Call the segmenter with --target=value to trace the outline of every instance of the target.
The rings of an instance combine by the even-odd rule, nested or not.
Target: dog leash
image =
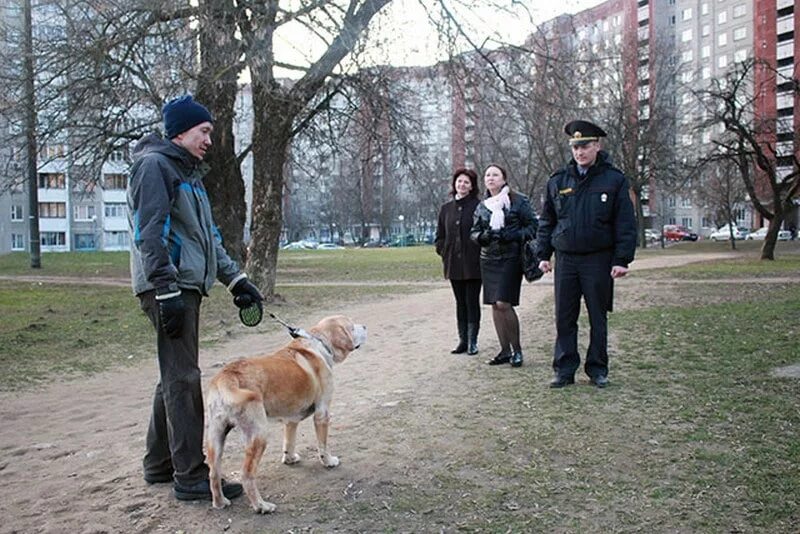
[[[267,309],[267,315],[274,320],[283,326],[287,329],[289,334],[292,338],[305,337],[310,336],[305,331],[300,328],[294,327],[292,326],[272,312]]]

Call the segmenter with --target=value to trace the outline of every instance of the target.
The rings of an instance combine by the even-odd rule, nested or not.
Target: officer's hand
[[[234,304],[240,308],[246,308],[254,302],[260,303],[264,300],[263,296],[255,285],[246,278],[241,278],[231,290],[231,292],[234,296]]]
[[[546,260],[542,260],[541,262],[540,260],[538,267],[542,272],[547,273],[548,273],[552,270],[550,262]]]
[[[179,338],[182,332],[185,314],[185,304],[180,291],[171,290],[167,288],[161,288],[156,290],[156,301],[159,307],[159,318],[160,326],[169,338]]]
[[[483,246],[487,246],[493,241],[498,239],[498,232],[495,230],[484,230],[479,233],[477,241],[479,245]]]
[[[623,277],[627,275],[629,270],[625,267],[619,266],[612,266],[611,273],[611,277],[615,279]]]

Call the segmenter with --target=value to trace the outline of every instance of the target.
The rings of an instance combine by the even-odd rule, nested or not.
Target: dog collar
[[[309,340],[318,342],[324,350],[322,354],[323,360],[330,372],[332,371],[333,361],[333,351],[325,341],[319,337],[313,335],[301,328],[299,328],[294,331],[293,337],[301,337]]]

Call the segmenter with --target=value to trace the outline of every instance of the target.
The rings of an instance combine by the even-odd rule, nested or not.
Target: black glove
[[[180,337],[182,333],[185,313],[185,304],[181,294],[180,289],[164,287],[156,290],[156,301],[159,307],[159,318],[160,326],[169,338],[174,338]]]
[[[507,242],[522,241],[522,230],[518,228],[514,229],[505,227],[500,230],[500,239]]]
[[[499,240],[499,231],[491,229],[489,230],[484,230],[479,233],[477,241],[479,245],[483,246],[487,246],[493,241]]]
[[[254,301],[260,305],[264,298],[256,286],[246,278],[241,278],[230,291],[234,296],[234,304],[239,308],[248,308]]]

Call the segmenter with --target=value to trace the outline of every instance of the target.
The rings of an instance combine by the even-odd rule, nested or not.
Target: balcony
[[[777,20],[777,32],[775,32],[779,35],[785,33],[790,32],[794,30],[794,15],[788,15],[790,16],[782,17]]]
[[[780,43],[777,47],[777,52],[776,56],[777,60],[792,58],[794,54],[794,39]]]
[[[780,10],[785,8],[792,7],[794,6],[795,0],[777,0],[777,10]]]

